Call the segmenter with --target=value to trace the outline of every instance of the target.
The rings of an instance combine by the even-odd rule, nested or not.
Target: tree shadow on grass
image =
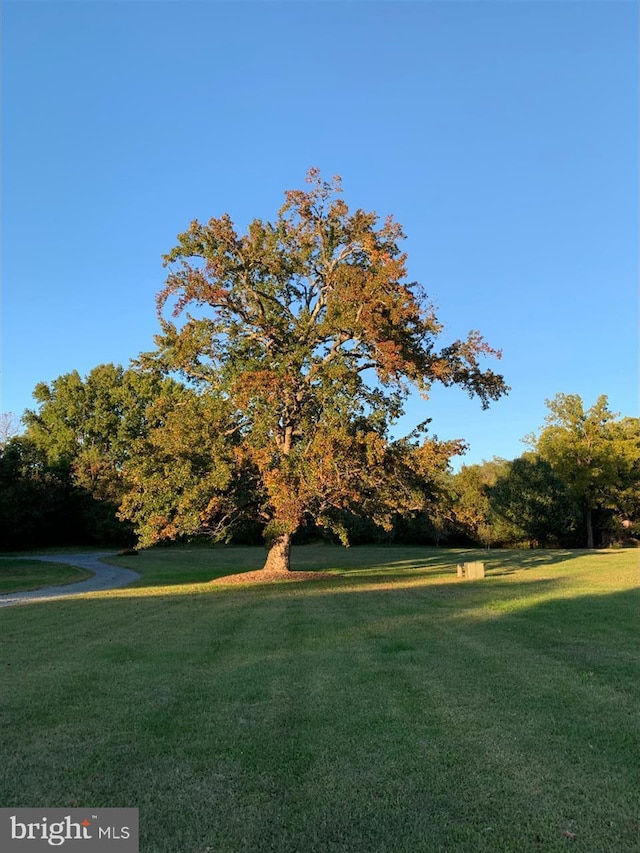
[[[455,577],[457,564],[466,561],[484,561],[488,578],[570,563],[578,557],[603,554],[593,551],[545,550],[504,550],[456,549],[413,546],[359,546],[347,549],[330,545],[303,545],[292,548],[292,577],[298,572],[334,573],[335,579],[326,583],[369,578],[373,580],[402,581],[420,578]],[[170,549],[143,552],[134,561],[130,558],[118,558],[109,562],[134,568],[143,575],[135,587],[182,586],[219,580],[224,583],[223,577],[256,571],[263,565],[267,551],[259,547]],[[263,588],[268,584],[252,583]],[[319,579],[312,584],[324,582]]]
[[[414,548],[415,554],[407,559],[393,559],[393,548],[379,550],[369,546],[363,554],[367,555],[361,565],[345,565],[346,560],[334,559],[332,564],[326,563],[322,570],[335,571],[340,577],[356,577],[360,575],[388,575],[390,570],[399,578],[404,576],[428,574],[438,575],[455,574],[458,563],[477,561],[483,562],[488,576],[493,577],[564,564],[583,556],[602,556],[602,552],[582,550],[522,550],[436,549]],[[295,571],[302,562],[293,551],[294,556],[291,563]],[[372,560],[372,551],[376,558]]]
[[[577,558],[603,556],[603,552],[592,550],[547,550],[541,551],[533,550],[529,551],[510,550],[506,551],[473,552],[477,555],[474,559],[483,560],[487,569],[491,571],[492,576],[506,575],[525,570],[538,569],[570,563]]]

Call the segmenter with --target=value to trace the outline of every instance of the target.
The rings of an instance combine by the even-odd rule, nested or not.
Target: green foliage
[[[133,443],[130,457],[123,468],[128,485],[120,510],[121,517],[136,519],[139,542],[146,547],[159,541],[206,534],[218,541],[240,540],[250,534],[251,526],[260,523],[261,485],[250,456],[242,447],[240,434],[233,420],[230,408],[221,398],[197,393],[192,389],[176,385],[154,403],[148,411],[151,428]]]
[[[123,494],[122,466],[129,456],[133,441],[145,433],[147,426],[146,410],[148,405],[174,383],[159,378],[151,372],[124,368],[111,364],[96,366],[83,380],[77,371],[62,375],[49,384],[39,383],[32,394],[39,405],[37,410],[27,410],[23,419],[27,427],[26,436],[44,453],[49,464],[71,467],[74,484],[85,489],[98,499],[118,506]]]
[[[25,435],[8,440],[0,450],[0,505],[3,510],[0,526],[4,548],[20,548],[59,544],[119,544],[131,541],[131,526],[117,519],[116,512],[125,490],[122,470],[135,442],[147,429],[146,408],[157,396],[176,384],[147,372],[106,364],[95,368],[83,379],[76,370],[60,376],[51,383],[38,383],[33,394],[38,408],[26,412],[23,419],[26,426]]]
[[[349,209],[340,196],[340,179],[324,182],[316,169],[308,174],[309,191],[289,191],[274,223],[254,219],[244,236],[237,233],[228,215],[202,224],[195,220],[164,259],[171,270],[157,302],[161,328],[156,351],[143,357],[141,362],[182,376],[211,401],[193,405],[224,410],[224,424],[200,446],[209,457],[202,488],[182,450],[173,448],[183,468],[158,496],[159,479],[170,463],[128,466],[135,479],[135,497],[124,501],[123,514],[134,520],[143,542],[209,530],[217,537],[236,523],[238,506],[245,518],[259,518],[271,540],[288,537],[310,520],[334,532],[346,543],[345,513],[363,515],[388,530],[396,513],[423,510],[432,495],[431,481],[462,445],[421,439],[421,434],[397,442],[390,438],[389,427],[398,418],[411,387],[426,395],[433,382],[461,386],[485,405],[506,393],[504,378],[479,366],[483,356],[497,356],[477,332],[437,350],[435,344],[442,328],[418,284],[406,282],[406,256],[400,251],[401,229],[389,216],[381,226],[375,213]],[[176,434],[175,422],[159,425],[151,441],[163,449],[172,440],[161,431]],[[249,483],[258,502],[245,500]]]
[[[592,408],[585,411],[580,396],[559,394],[548,403],[550,414],[540,435],[526,438],[533,450],[512,461],[497,459],[477,465],[463,467],[452,479],[454,531],[471,541],[488,546],[527,543],[531,546],[559,545],[569,547],[587,544],[593,548],[596,530],[603,545],[616,541],[630,542],[640,525],[640,420],[635,418],[620,419],[608,409],[606,396],[601,396]]]
[[[493,484],[488,487],[487,496],[493,513],[512,525],[514,530],[522,531],[522,538],[527,539],[531,545],[547,546],[569,541],[575,525],[575,506],[564,482],[547,461],[532,454],[525,454],[519,458],[505,464]]]
[[[52,545],[87,544],[111,544],[126,541],[130,534],[126,527],[116,521],[114,505],[95,499],[85,490],[74,485],[70,466],[66,462],[50,463],[42,449],[26,436],[12,438],[0,453],[0,542],[3,550],[30,549]]]
[[[549,414],[539,436],[528,436],[529,442],[540,457],[548,462],[557,476],[561,479],[582,513],[585,545],[594,547],[594,528],[596,521],[602,532],[612,528],[614,520],[621,522],[638,517],[638,489],[640,482],[640,418],[626,418],[622,420],[609,410],[607,396],[601,395],[590,409],[586,410],[579,395],[558,394],[553,400],[547,402]]]
[[[0,540],[5,550],[26,547],[34,547],[50,541],[54,544],[59,544],[58,536],[63,528],[65,510],[68,506],[69,490],[64,472],[47,467],[45,456],[28,440],[23,437],[13,437],[0,452]]]
[[[507,471],[509,463],[503,459],[495,458],[477,465],[465,466],[452,478],[453,505],[452,510],[456,528],[469,541],[481,544],[487,548],[498,545],[521,543],[526,537],[521,526],[496,511],[490,498],[491,493],[500,478]]]

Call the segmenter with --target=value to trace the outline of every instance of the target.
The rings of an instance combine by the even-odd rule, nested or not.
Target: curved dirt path
[[[89,592],[107,590],[122,587],[140,578],[139,573],[129,569],[116,567],[102,562],[102,558],[116,555],[116,552],[100,552],[89,554],[78,554],[47,556],[28,556],[20,559],[41,560],[47,562],[56,562],[81,568],[93,572],[94,576],[85,580],[61,586],[52,586],[30,591],[17,592],[0,595],[0,607],[43,601],[48,601]]]

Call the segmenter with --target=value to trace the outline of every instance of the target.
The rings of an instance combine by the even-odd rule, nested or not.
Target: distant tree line
[[[23,434],[5,438],[0,449],[0,541],[4,550],[35,548],[51,545],[134,545],[135,539],[132,524],[119,518],[118,511],[127,487],[123,471],[136,439],[149,429],[147,410],[151,403],[170,388],[172,383],[141,371],[107,364],[96,367],[84,380],[75,370],[48,383],[39,383],[32,394],[38,406],[25,412],[22,420],[26,428]]]
[[[174,527],[157,539],[193,540],[202,537],[202,507],[215,502],[217,518],[237,520],[206,531],[206,538],[246,544],[262,544],[265,525],[251,509],[260,499],[250,468],[238,458],[232,435],[225,435],[223,415],[212,400],[191,387],[152,370],[100,364],[83,379],[75,370],[34,388],[35,408],[23,414],[24,432],[15,436],[6,431],[0,441],[0,541],[4,551],[55,545],[101,545],[117,547],[134,545],[159,518],[175,518]],[[395,513],[384,529],[365,514],[341,510],[337,521],[343,542],[469,545],[488,547],[595,547],[636,544],[640,538],[640,419],[614,415],[604,394],[587,410],[579,396],[559,394],[548,403],[549,415],[540,431],[527,437],[528,450],[515,460],[496,458],[452,472],[451,461],[463,449],[460,442],[423,444],[429,451],[420,507]],[[296,535],[297,541],[337,537],[311,520]]]

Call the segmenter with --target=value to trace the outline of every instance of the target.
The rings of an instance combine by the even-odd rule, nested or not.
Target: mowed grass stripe
[[[424,569],[424,548],[415,550],[423,585],[400,588],[396,559],[381,590],[380,553],[370,550],[375,571],[332,582],[294,584],[266,589],[202,590],[188,596],[100,597],[19,608],[3,622],[11,640],[4,672],[19,667],[2,710],[13,740],[1,773],[3,805],[138,805],[141,809],[144,851],[327,850],[566,850],[636,850],[637,777],[633,748],[637,727],[637,663],[634,659],[634,563],[626,554],[596,570],[584,557],[501,575],[477,584],[458,584],[443,576],[435,563]]]

